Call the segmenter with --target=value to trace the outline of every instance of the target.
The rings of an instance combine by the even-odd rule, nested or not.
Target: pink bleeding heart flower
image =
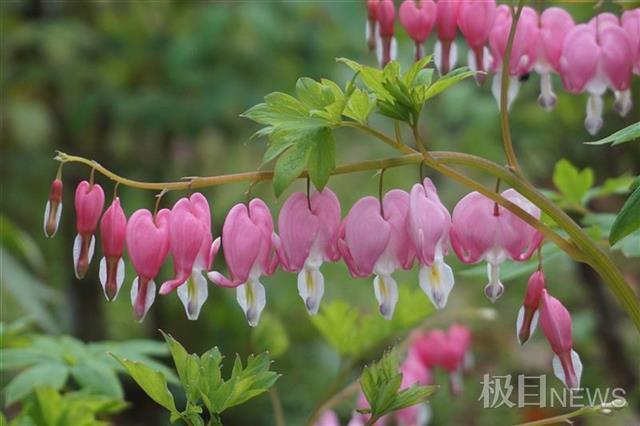
[[[545,288],[545,280],[544,273],[540,270],[533,273],[529,279],[523,304],[518,313],[516,324],[516,332],[518,340],[521,345],[527,342],[531,335],[535,330],[538,322],[539,314],[539,305],[542,292]]]
[[[504,288],[499,278],[500,266],[505,260],[524,261],[529,259],[540,245],[543,238],[542,234],[514,214],[478,192],[472,192],[459,201],[453,211],[450,237],[452,246],[461,261],[465,263],[487,262],[489,282],[485,288],[485,294],[493,303],[502,295]],[[513,189],[508,189],[500,195],[518,206],[534,217],[539,219],[541,210]]]
[[[458,27],[465,38],[470,48],[468,59],[469,67],[474,70],[481,71],[486,71],[490,63],[490,56],[486,48],[490,33],[493,26],[496,13],[496,5],[495,0],[462,0],[460,3],[458,17]],[[476,74],[476,79],[479,84],[483,84],[487,75],[483,73]]]
[[[76,277],[80,279],[85,276],[94,253],[95,243],[95,239],[94,235],[104,206],[104,192],[99,184],[91,184],[86,181],[82,181],[76,188],[75,196],[76,224],[78,233],[75,238],[73,247],[74,269]]]
[[[341,216],[341,208],[338,198],[328,187],[320,192],[314,192],[308,200],[305,194],[299,192],[291,195],[284,204],[280,212],[278,223],[279,237],[275,237],[276,249],[281,267],[287,272],[298,272],[297,284],[300,296],[303,300],[308,311],[312,315],[317,313],[324,291],[324,278],[319,269],[324,261],[337,261],[340,256],[337,247],[338,230],[340,226]]]
[[[410,352],[413,352],[418,358],[428,369],[432,370],[437,366],[442,366],[444,361],[445,352],[445,348],[447,344],[447,334],[440,330],[434,330],[430,331],[417,332],[412,338],[412,342]]]
[[[217,271],[208,272],[208,276],[211,281],[221,286],[231,288],[237,288],[237,300],[244,312],[250,326],[257,326],[260,316],[266,304],[265,289],[258,279],[263,275],[272,275],[278,264],[278,259],[273,250],[273,241],[275,237],[272,216],[266,204],[260,199],[254,198],[248,205],[238,204],[231,209],[224,222],[222,234],[222,247],[231,278],[227,278]]]
[[[399,18],[400,22],[415,43],[415,60],[418,61],[424,56],[424,49],[423,44],[429,36],[436,21],[437,13],[437,5],[431,0],[404,0],[399,9]]]
[[[410,351],[407,357],[400,366],[400,371],[402,374],[402,380],[400,390],[404,390],[416,385],[425,386],[433,383],[433,378],[430,370],[424,366],[418,357]],[[405,426],[411,426],[426,425],[431,417],[430,412],[426,403],[420,403],[394,412],[393,415],[398,425]]]
[[[365,31],[366,38],[368,47],[370,51],[376,50],[377,40],[377,15],[378,5],[380,0],[367,0],[367,19]]]
[[[550,295],[543,288],[542,292],[540,308],[540,323],[542,330],[550,344],[552,349],[555,354],[552,362],[554,374],[557,378],[563,382],[568,389],[578,389],[583,368],[579,355],[573,350],[572,345],[571,317],[567,309],[562,305],[560,301]]]
[[[169,232],[170,250],[173,257],[175,274],[174,278],[163,283],[160,289],[160,294],[165,295],[176,289],[178,295],[184,306],[187,317],[191,320],[196,320],[204,303],[209,295],[206,280],[203,273],[209,270],[219,247],[219,240],[212,244],[211,225],[211,216],[208,201],[201,193],[195,193],[189,198],[181,198],[172,208],[169,220]]]
[[[434,185],[430,179],[426,178],[422,184],[415,184],[410,192],[409,207],[407,219],[408,232],[421,265],[419,276],[419,285],[437,309],[445,308],[450,291],[454,285],[454,276],[451,268],[444,262],[443,257],[447,253],[451,223],[451,217],[445,206],[441,203]]]
[[[407,192],[400,190],[392,190],[385,195],[382,204],[382,209],[379,201],[373,197],[365,197],[356,202],[340,227],[338,245],[339,250],[353,277],[369,277],[372,273],[376,275],[373,282],[374,290],[381,314],[387,319],[392,318],[398,298],[397,284],[391,274],[398,268],[409,269],[412,265],[415,254],[408,233],[406,222],[409,206],[409,196]]]
[[[390,61],[395,60],[397,48],[396,40],[394,34],[395,7],[393,0],[379,0],[376,13],[377,13],[377,20],[378,34],[379,38],[376,44],[376,51],[379,64],[382,67],[386,66]]]
[[[133,213],[128,222],[126,233],[126,243],[129,256],[137,275],[133,282],[131,290],[131,301],[133,306],[134,314],[138,321],[143,320],[155,299],[156,285],[154,281],[160,270],[169,250],[169,219],[171,212],[167,209],[161,209],[154,217],[149,210],[141,209]]]
[[[560,61],[564,41],[568,33],[575,25],[574,21],[570,14],[562,8],[556,7],[551,7],[544,10],[540,16],[539,29],[539,38],[538,59],[535,66],[536,71],[540,76],[540,94],[538,98],[538,102],[545,110],[549,111],[555,108],[557,99],[552,87],[551,72],[560,73]]]
[[[100,262],[99,271],[99,278],[106,298],[110,301],[115,300],[122,286],[124,279],[125,266],[122,258],[124,245],[126,236],[127,220],[124,212],[120,204],[119,198],[115,197],[112,202],[111,206],[106,210],[101,220],[100,226],[100,230],[103,253],[104,255]]]
[[[455,41],[458,25],[458,17],[461,2],[458,0],[438,0],[437,5],[437,18],[436,22],[438,35],[438,40],[435,45],[434,50],[434,61],[441,75],[447,74],[450,70],[454,68],[457,61],[457,48]]]
[[[609,25],[618,26],[620,25],[620,21],[618,17],[614,14],[609,12],[604,12],[597,15],[590,19],[588,23],[593,29],[597,31],[602,28]]]
[[[631,46],[634,66],[633,71],[636,75],[640,75],[640,8],[636,8],[624,12],[621,17],[621,25],[626,32]]]
[[[507,103],[508,109],[518,93],[520,84],[520,78],[531,72],[537,60],[539,31],[538,26],[538,17],[536,11],[530,7],[524,7],[517,23],[508,67],[509,79]],[[490,34],[489,43],[492,56],[492,69],[494,73],[492,88],[493,94],[500,107],[502,71],[509,35],[513,20],[511,7],[501,4],[497,9],[493,28]]]
[[[328,410],[323,411],[314,425],[315,426],[340,426],[339,418],[333,410],[328,409]]]
[[[454,324],[449,327],[447,334],[449,339],[457,341],[461,345],[464,355],[461,368],[463,373],[467,373],[471,371],[475,363],[473,354],[471,350],[472,336],[470,329],[468,327],[458,324]]]
[[[575,26],[568,34],[564,42],[560,63],[562,80],[566,90],[571,93],[580,93],[586,90],[590,95],[587,105],[587,115],[585,121],[585,127],[590,134],[595,135],[603,125],[603,105],[602,96],[608,87],[613,88],[616,98],[616,108],[621,115],[626,114],[631,107],[630,85],[633,65],[631,47],[626,33],[620,26],[611,23],[602,25],[595,25],[583,24]]]
[[[62,213],[62,195],[63,185],[61,179],[56,178],[52,183],[48,200],[46,204],[44,216],[44,230],[45,236],[52,238],[57,231]]]

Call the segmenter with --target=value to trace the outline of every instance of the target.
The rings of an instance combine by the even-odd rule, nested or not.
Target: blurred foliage
[[[72,194],[76,183],[90,172],[82,166],[64,167],[65,203],[60,231],[51,241],[42,234],[42,212],[57,165],[52,160],[55,148],[92,158],[121,175],[153,182],[258,169],[266,146],[262,140],[248,142],[258,128],[238,116],[273,91],[293,94],[298,77],[335,80],[343,88],[353,73],[334,58],[347,56],[362,64],[375,65],[374,55],[367,52],[363,34],[366,12],[362,2],[303,2],[157,1],[153,2],[9,0],[0,2],[0,92],[1,272],[0,347],[29,347],[23,324],[9,322],[27,315],[41,331],[71,334],[84,341],[156,338],[158,327],[174,335],[198,354],[216,345],[225,353],[246,354],[269,349],[277,359],[274,367],[283,374],[276,384],[289,425],[302,424],[331,383],[341,364],[340,357],[308,316],[296,292],[295,277],[281,272],[264,280],[268,294],[266,331],[249,330],[231,292],[213,286],[199,321],[188,322],[176,297],[159,297],[144,324],[134,322],[128,297],[105,303],[94,266],[83,283],[73,278],[71,254],[74,226]],[[499,321],[479,321],[473,317],[447,317],[463,308],[488,306],[481,290],[486,276],[460,273],[466,268],[449,255],[457,280],[447,311],[434,313],[418,290],[416,271],[398,273],[401,293],[399,312],[404,304],[423,303],[415,312],[436,321],[464,320],[473,328],[478,380],[468,379],[460,399],[439,391],[430,398],[434,425],[514,423],[556,414],[558,409],[483,410],[477,401],[482,373],[548,375],[551,355],[544,339],[534,336],[525,349],[518,346],[512,327],[523,296],[526,272],[510,278],[505,295],[494,305]],[[586,96],[564,94],[556,77],[558,107],[548,114],[536,105],[538,76],[533,75],[523,86],[510,111],[515,147],[525,172],[539,187],[552,188],[554,164],[565,157],[577,171],[592,168],[594,189],[607,187],[606,179],[640,174],[640,144],[584,145],[590,139],[583,127]],[[496,104],[487,86],[479,89],[473,81],[464,81],[429,101],[422,113],[429,149],[466,151],[504,164]],[[621,380],[621,363],[611,359],[599,332],[602,318],[580,267],[562,255],[544,254],[549,287],[574,315],[574,343],[585,364],[584,386],[612,387]],[[325,308],[342,299],[359,317],[376,318],[375,301],[369,280],[352,280],[342,263],[322,266],[326,281]],[[350,129],[336,130],[336,164],[393,155],[392,150]],[[582,198],[590,214],[569,211],[585,225],[598,228],[602,239],[607,239],[613,216],[623,205],[625,195],[617,192]],[[137,408],[118,415],[117,425],[167,424],[169,416],[129,382],[124,382],[126,398]],[[332,177],[328,183],[341,199],[344,215],[357,198],[377,192],[374,172]],[[268,398],[263,395],[223,414],[227,425],[273,425]],[[204,190],[213,207],[214,231],[218,235],[225,215],[234,203],[242,201],[248,185],[236,184]],[[635,361],[640,357],[640,342],[635,331],[615,311],[605,330],[625,344],[615,349]],[[626,120],[613,113],[612,96],[606,94],[603,137],[639,120],[638,100]],[[119,188],[125,213],[154,205],[153,193]],[[409,188],[419,177],[417,168],[408,167],[385,172],[385,188]],[[444,203],[451,208],[467,189],[431,173]],[[304,189],[298,181],[277,200],[269,185],[257,184],[252,193],[265,199],[275,215],[289,191]],[[357,89],[351,97],[353,117],[369,116],[372,99]],[[399,61],[406,69],[412,61],[412,43],[398,25]],[[581,23],[595,14],[592,3],[561,3]],[[639,262],[616,256],[631,285],[638,289]],[[628,411],[606,421],[612,425],[638,423]],[[349,417],[354,401],[346,401],[338,412],[343,420]],[[373,115],[370,123],[392,135],[393,129]],[[492,187],[494,180],[471,170],[469,175]],[[621,12],[616,2],[603,2],[603,10]],[[628,389],[630,401],[640,401],[640,389]],[[273,324],[282,323],[289,344],[284,346],[282,335]],[[164,207],[183,194],[166,194]],[[134,273],[128,264],[125,285],[129,286]],[[601,419],[584,418],[584,425],[601,424]],[[179,391],[175,393],[178,407],[187,403]],[[630,254],[639,244],[625,238]],[[640,87],[636,77],[631,93],[638,94]],[[159,279],[171,274],[167,264]],[[98,177],[109,193],[111,184]],[[606,291],[598,300],[611,301]],[[458,57],[467,56],[461,43]],[[396,329],[389,339],[404,333]],[[425,49],[433,52],[433,39]]]

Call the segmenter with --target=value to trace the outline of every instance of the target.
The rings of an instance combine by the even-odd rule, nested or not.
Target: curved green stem
[[[511,135],[509,123],[508,104],[509,80],[509,68],[517,24],[520,18],[523,8],[524,0],[519,0],[517,11],[513,15],[506,48],[502,66],[501,82],[500,103],[500,109],[501,125],[504,149],[508,165],[518,174],[521,174],[521,169],[514,150]]]

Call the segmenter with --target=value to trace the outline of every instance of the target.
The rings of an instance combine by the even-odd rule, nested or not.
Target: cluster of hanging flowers
[[[453,324],[446,330],[422,330],[414,332],[410,337],[410,345],[406,357],[399,367],[402,378],[400,389],[406,389],[414,385],[426,386],[436,384],[433,370],[440,369],[449,376],[449,390],[452,395],[459,395],[462,391],[462,377],[470,372],[473,367],[473,355],[471,350],[472,336],[471,331],[465,325]],[[428,424],[431,417],[431,412],[427,403],[422,403],[395,412],[382,417],[374,425],[379,426],[384,426],[388,424],[394,424],[402,426],[422,426]],[[316,426],[340,426],[337,415],[333,411],[329,410],[323,413]],[[354,410],[347,426],[364,426],[369,421],[370,416]],[[357,409],[369,409],[369,404],[361,391],[357,400]]]
[[[540,75],[540,87],[539,104],[546,110],[552,110],[556,104],[551,75],[558,74],[566,91],[573,94],[589,93],[586,111],[585,128],[594,136],[603,125],[603,95],[610,89],[615,97],[614,109],[622,116],[627,115],[632,107],[631,86],[633,74],[640,75],[640,7],[627,11],[619,17],[610,13],[600,13],[586,23],[577,24],[568,12],[558,7],[550,7],[539,13],[531,7],[523,7],[516,26],[509,63],[508,106],[512,103],[518,92],[520,84],[534,71]],[[424,43],[435,28],[438,38],[434,50],[435,65],[442,75],[454,68],[458,58],[456,36],[459,30],[468,45],[468,67],[481,72],[476,77],[478,83],[483,84],[487,73],[493,73],[492,91],[499,105],[503,64],[515,10],[506,5],[496,5],[495,0],[404,0],[399,7],[398,16],[400,23],[414,42],[416,60],[424,55]],[[380,67],[395,59],[397,49],[394,34],[395,8],[393,0],[368,0],[367,39],[369,49],[376,50]]]
[[[373,286],[380,313],[387,319],[392,318],[398,299],[398,289],[392,273],[398,269],[411,269],[415,263],[419,264],[418,283],[436,308],[444,308],[454,284],[453,270],[444,261],[450,246],[463,263],[487,262],[488,280],[484,292],[493,303],[504,293],[504,286],[500,281],[500,265],[507,260],[526,261],[540,248],[543,238],[538,231],[514,214],[478,192],[469,193],[456,204],[452,216],[440,200],[433,182],[427,178],[413,186],[410,192],[398,189],[387,192],[381,200],[368,195],[356,202],[343,219],[339,199],[328,187],[310,194],[292,193],[282,207],[278,219],[278,234],[269,207],[259,198],[233,206],[224,221],[221,237],[213,238],[209,203],[201,192],[179,199],[172,208],[152,212],[146,209],[138,209],[127,219],[117,195],[103,214],[105,200],[104,191],[98,183],[83,181],[76,187],[75,200],[77,234],[73,249],[74,272],[79,279],[86,275],[95,251],[95,234],[99,227],[103,257],[99,263],[99,279],[107,299],[115,300],[123,286],[125,270],[123,256],[125,247],[137,276],[132,281],[130,295],[135,317],[142,322],[157,294],[166,295],[175,290],[189,319],[196,320],[209,294],[206,278],[219,286],[236,289],[237,300],[251,326],[257,325],[266,303],[266,291],[259,279],[274,273],[278,267],[287,272],[297,273],[297,288],[309,314],[317,314],[324,291],[324,279],[320,269],[323,263],[343,260],[354,278],[373,278]],[[524,344],[537,325],[538,318],[556,356],[553,365],[557,376],[569,387],[578,386],[581,368],[577,354],[572,350],[570,317],[568,311],[545,291],[541,270],[531,278],[517,321],[518,339]],[[447,341],[456,341],[460,330],[452,328],[445,339],[444,334],[436,332],[414,338],[415,354],[428,369],[441,366],[451,373],[451,391],[458,392],[460,362],[447,362]],[[62,209],[62,182],[58,177],[53,183],[45,211],[44,232],[50,238],[56,233]],[[500,194],[535,218],[540,219],[540,210],[515,190],[509,189]],[[174,276],[157,287],[155,280],[169,254],[173,258]],[[212,263],[221,247],[229,275],[212,270]]]

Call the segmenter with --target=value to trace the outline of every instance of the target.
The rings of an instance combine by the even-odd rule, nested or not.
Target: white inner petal
[[[156,285],[153,280],[149,280],[147,286],[147,292],[145,297],[144,311],[142,317],[137,321],[142,322],[146,316],[147,312],[154,302],[156,293]],[[139,277],[136,277],[133,282],[130,295],[132,304],[134,307],[137,298],[139,287]]]
[[[109,300],[106,293],[107,273],[107,270],[106,259],[104,256],[100,259],[99,266],[99,280],[103,289],[104,294],[106,299]]]
[[[177,288],[177,294],[184,306],[187,317],[190,320],[197,320],[199,316],[202,307],[208,297],[208,287],[205,279],[200,270],[194,270],[186,283]]]
[[[621,117],[625,117],[628,114],[632,107],[632,102],[631,91],[632,90],[628,89],[623,91],[614,91],[615,100],[614,107],[615,109]]]
[[[423,265],[420,269],[419,274],[419,279],[420,287],[429,298],[433,304],[437,309],[441,309],[445,307],[450,293],[455,283],[453,272],[449,265],[446,264],[440,256],[436,258],[432,266]]]
[[[601,96],[592,94],[589,98],[587,102],[585,123],[585,129],[592,135],[596,135],[603,125],[602,113],[603,115],[603,101]]]
[[[318,311],[324,292],[324,278],[321,272],[317,269],[312,269],[304,267],[298,274],[297,283],[299,294],[305,303],[306,309],[310,315],[315,315]]]
[[[546,111],[550,111],[554,109],[557,102],[557,98],[553,90],[552,83],[551,74],[548,72],[544,72],[540,74],[540,94],[538,98],[538,102],[541,107]]]
[[[250,326],[255,327],[258,323],[262,312],[266,304],[266,295],[264,287],[255,277],[250,277],[250,279],[245,283],[237,287],[237,292],[236,297],[239,304],[243,310]]]
[[[525,310],[524,306],[521,306],[519,310],[517,315],[516,326],[516,334],[518,341],[518,343],[522,345],[523,343],[520,338],[520,331],[522,327],[524,320],[524,314]]]
[[[494,303],[504,292],[504,287],[499,278],[500,274],[500,263],[495,264],[488,261],[487,266],[489,282],[485,287],[485,295]]]
[[[398,299],[398,293],[397,284],[394,278],[390,275],[375,275],[373,283],[374,289],[374,293],[379,305],[379,310],[385,319],[390,320],[393,316]]]

